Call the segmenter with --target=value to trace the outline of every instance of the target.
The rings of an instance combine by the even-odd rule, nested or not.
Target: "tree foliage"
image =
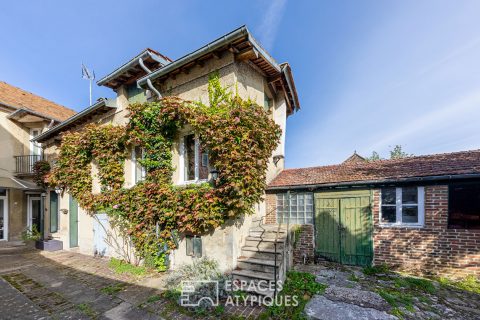
[[[403,149],[401,145],[395,145],[395,147],[389,152],[390,154],[390,159],[400,159],[415,156],[413,155],[403,151]],[[375,151],[373,151],[371,156],[366,158],[367,161],[372,161],[383,160],[383,158]]]

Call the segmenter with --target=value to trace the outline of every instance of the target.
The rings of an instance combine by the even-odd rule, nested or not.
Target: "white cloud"
[[[480,103],[480,92],[476,91],[468,94],[459,99],[455,102],[448,105],[440,109],[427,113],[404,125],[396,128],[395,132],[386,135],[380,140],[370,147],[370,150],[375,150],[383,148],[388,145],[392,145],[396,144],[400,141],[414,141],[424,133],[432,134],[441,131],[444,127],[444,131],[452,123],[465,125],[474,118],[478,120],[478,110]]]
[[[258,32],[260,41],[263,47],[268,50],[272,49],[277,33],[278,28],[281,21],[284,13],[287,0],[271,0],[262,18],[262,21],[258,27]]]

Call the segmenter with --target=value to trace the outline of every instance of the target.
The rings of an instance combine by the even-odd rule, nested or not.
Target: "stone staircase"
[[[253,288],[245,289],[251,293],[266,296],[273,296],[274,292],[273,285],[262,289],[261,284],[265,285],[271,282],[273,284],[275,280],[275,271],[277,275],[277,281],[283,281],[285,277],[285,267],[287,262],[284,256],[284,249],[287,239],[287,232],[285,227],[280,227],[277,225],[261,225],[250,228],[248,237],[246,237],[244,245],[241,249],[241,255],[237,260],[237,268],[231,272],[234,283],[239,283],[246,280],[248,284],[252,283],[259,284]],[[275,243],[276,245],[276,253],[275,250]]]

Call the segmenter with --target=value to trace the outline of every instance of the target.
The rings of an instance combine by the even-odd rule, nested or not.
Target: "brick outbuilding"
[[[285,170],[270,183],[267,192],[267,210],[266,223],[282,223],[298,224],[294,260],[299,263],[319,258],[355,265],[386,264],[403,269],[416,269],[425,273],[480,274],[480,150],[412,157],[392,160],[367,161],[357,155],[338,165]]]

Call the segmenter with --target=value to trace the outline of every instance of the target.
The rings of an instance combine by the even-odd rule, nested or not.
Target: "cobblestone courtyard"
[[[169,301],[159,296],[163,288],[163,276],[151,275],[140,277],[125,274],[117,274],[108,267],[108,260],[65,251],[51,253],[34,250],[16,249],[0,249],[0,319],[192,319],[184,314]],[[225,309],[224,314],[236,317],[254,317],[261,311],[254,308],[243,309],[237,308]]]

